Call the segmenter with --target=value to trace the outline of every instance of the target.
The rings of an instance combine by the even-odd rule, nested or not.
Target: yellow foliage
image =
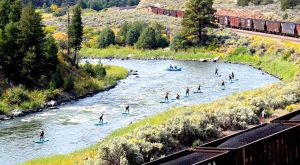
[[[57,27],[55,26],[46,26],[44,29],[45,32],[48,33],[52,34],[56,31]]]
[[[59,11],[58,10],[58,6],[56,4],[52,4],[50,8],[53,12]]]
[[[66,41],[68,37],[66,33],[58,32],[59,33],[54,33],[53,35],[54,39],[58,40],[62,40]]]

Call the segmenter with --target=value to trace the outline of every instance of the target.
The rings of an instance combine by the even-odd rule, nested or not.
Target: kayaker
[[[170,101],[168,100],[169,96],[169,92],[166,92],[165,97],[165,101]]]
[[[99,118],[99,123],[103,124],[103,112]]]
[[[199,84],[197,91],[197,92],[201,92],[201,85]]]
[[[45,133],[43,129],[41,129],[40,134],[40,141],[44,141],[44,133]]]
[[[180,95],[177,93],[176,99],[179,100],[180,99]]]
[[[234,75],[233,71],[231,75],[231,76],[234,81],[234,79],[235,75]]]
[[[222,80],[221,85],[224,89],[225,88],[225,84],[224,80]]]
[[[188,87],[186,89],[186,96],[189,96],[189,91],[190,91]]]
[[[216,68],[215,73],[215,75],[218,75],[218,68]]]
[[[128,112],[129,114],[129,106],[128,104],[125,108],[125,113]]]

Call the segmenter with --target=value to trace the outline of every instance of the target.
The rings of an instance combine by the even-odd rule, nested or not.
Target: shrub
[[[29,95],[28,97],[28,91],[24,88],[26,87],[21,86],[17,87],[11,88],[6,91],[6,97],[8,101],[9,104],[12,105],[19,105],[23,102],[31,100],[30,99]]]
[[[50,83],[50,88],[53,89],[59,88],[63,87],[64,83],[64,81],[61,69],[58,65],[56,68],[56,70],[54,74],[51,82]]]
[[[176,35],[171,43],[171,48],[175,50],[176,51],[183,49],[181,50],[187,50],[191,45],[191,43],[182,35]]]
[[[137,43],[136,46],[139,49],[153,49],[157,48],[157,44],[155,36],[155,30],[151,27],[149,27],[144,30],[139,38]]]
[[[71,76],[70,75],[67,79],[65,86],[64,90],[65,88],[65,91],[70,92],[72,90],[74,90],[74,78]]]
[[[110,45],[115,43],[115,36],[114,32],[110,29],[108,28],[106,28],[102,31],[101,32],[99,38],[97,40],[97,44],[98,48],[105,48],[109,46]]]

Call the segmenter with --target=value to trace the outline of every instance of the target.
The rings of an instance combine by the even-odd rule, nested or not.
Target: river
[[[175,106],[191,105],[197,103],[206,103],[234,93],[255,89],[279,81],[279,80],[258,70],[243,65],[223,63],[208,63],[181,61],[154,61],[132,60],[103,60],[103,64],[110,64],[123,66],[129,69],[137,70],[139,75],[131,75],[127,79],[121,80],[115,88],[78,101],[61,106],[56,110],[48,110],[12,120],[0,122],[0,165],[6,165],[17,164],[29,159],[56,154],[65,154],[88,146],[97,142],[105,137],[118,128],[126,126],[132,122],[151,116]],[[163,98],[166,91],[170,91],[170,97],[174,98],[177,93],[184,95],[187,85],[191,90],[191,96],[178,102],[165,104],[159,103]],[[239,80],[231,84],[226,82],[226,89],[221,91],[220,82],[223,78],[227,82],[229,73],[234,72],[236,76]],[[37,144],[33,142],[38,138],[38,132],[42,127],[45,131],[45,135],[50,141],[43,144]],[[171,63],[183,68],[182,72],[169,72],[165,70]],[[98,120],[100,113],[104,113],[104,121],[109,123],[103,126],[93,126]],[[130,105],[130,115],[122,115],[126,104]],[[197,94],[193,93],[201,83],[203,93]],[[214,76],[215,68],[219,68],[219,73],[223,76],[219,77]],[[90,60],[91,64],[99,60]]]

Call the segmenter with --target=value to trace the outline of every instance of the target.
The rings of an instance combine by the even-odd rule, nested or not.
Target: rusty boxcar
[[[172,18],[173,17],[177,17],[177,10],[172,10],[170,11],[171,13]]]
[[[240,19],[239,17],[229,17],[230,27],[232,27],[239,28],[240,26],[240,22],[241,24]]]
[[[251,30],[253,27],[253,20],[249,18],[241,18],[240,21],[241,23],[240,24],[242,29],[244,29]]]
[[[164,14],[164,10],[166,9],[161,8],[157,8],[158,11],[157,14],[162,15]]]
[[[228,16],[219,16],[218,19],[219,17],[219,22],[220,24],[225,26],[229,26],[229,20]]]
[[[281,22],[275,21],[266,21],[266,24],[267,30],[270,34],[271,33],[279,34],[281,31]]]
[[[177,17],[182,18],[184,17],[184,11],[180,10],[177,10]]]

